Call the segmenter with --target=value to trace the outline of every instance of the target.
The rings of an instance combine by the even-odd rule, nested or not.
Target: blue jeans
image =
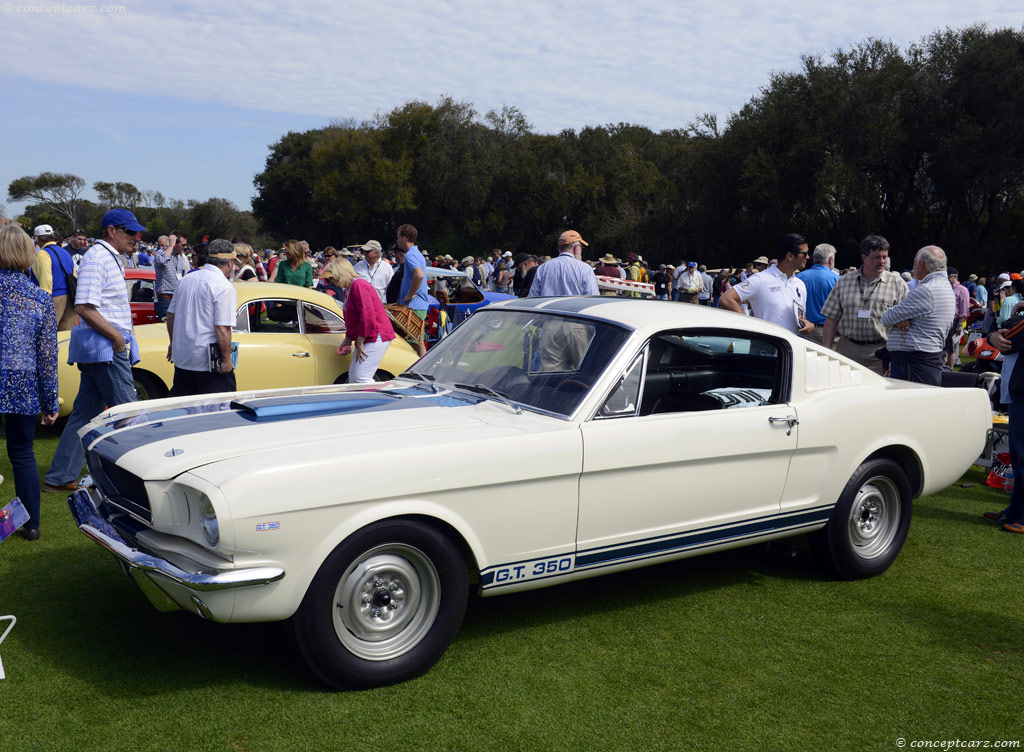
[[[72,410],[62,434],[53,460],[45,477],[46,482],[55,486],[65,485],[74,481],[80,476],[84,462],[84,451],[77,431],[108,407],[138,400],[126,351],[116,354],[110,363],[81,363],[77,365],[81,373],[81,383]]]
[[[39,472],[34,454],[33,441],[37,416],[7,413],[0,415],[0,420],[4,424],[8,458],[13,466],[15,491],[25,507],[30,517],[24,528],[38,528],[40,523],[40,487]],[[5,496],[0,499],[0,507],[11,500]]]
[[[159,321],[164,321],[166,317],[171,300],[162,298],[158,296],[154,302],[154,313],[157,317]]]
[[[1012,401],[1007,407],[1009,422],[1009,449],[1013,473],[1014,483],[1010,498],[1010,504],[1003,512],[1007,522],[1024,523],[1024,401]]]

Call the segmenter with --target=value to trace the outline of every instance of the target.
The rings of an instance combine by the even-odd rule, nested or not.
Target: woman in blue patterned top
[[[42,425],[51,425],[58,414],[56,319],[51,296],[29,281],[24,272],[30,267],[36,256],[31,238],[17,225],[10,224],[0,228],[0,421],[4,426],[8,456],[14,471],[15,491],[27,509],[30,519],[19,533],[28,540],[38,540],[40,517],[40,480],[33,447],[36,416],[42,413]]]

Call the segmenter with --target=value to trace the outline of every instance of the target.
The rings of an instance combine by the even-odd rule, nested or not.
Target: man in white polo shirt
[[[750,276],[741,283],[731,288],[721,297],[720,307],[743,314],[742,304],[747,303],[755,317],[780,325],[792,332],[805,335],[813,331],[815,325],[806,320],[807,291],[805,285],[795,274],[805,266],[808,253],[808,244],[801,235],[791,233],[783,237],[779,249],[779,261],[777,265],[769,266],[763,271]]]
[[[206,265],[180,280],[170,304],[166,321],[170,342],[167,353],[167,360],[174,363],[175,369],[170,397],[236,391],[236,384],[231,355],[231,338],[236,316],[237,296],[229,277],[234,269],[235,250],[231,241],[216,238],[207,246],[208,258]]]

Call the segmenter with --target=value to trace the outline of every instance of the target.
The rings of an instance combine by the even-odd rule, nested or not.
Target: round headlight
[[[219,526],[215,511],[211,502],[205,495],[202,495],[200,505],[200,520],[203,533],[210,546],[216,546],[219,541]]]

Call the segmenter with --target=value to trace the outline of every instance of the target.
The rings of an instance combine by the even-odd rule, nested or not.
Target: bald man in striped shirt
[[[919,284],[901,301],[883,313],[881,319],[883,326],[891,328],[886,346],[891,358],[891,377],[936,386],[940,385],[944,353],[943,348],[955,315],[955,297],[947,276],[946,253],[938,246],[927,246],[920,249],[915,256],[913,270]]]

